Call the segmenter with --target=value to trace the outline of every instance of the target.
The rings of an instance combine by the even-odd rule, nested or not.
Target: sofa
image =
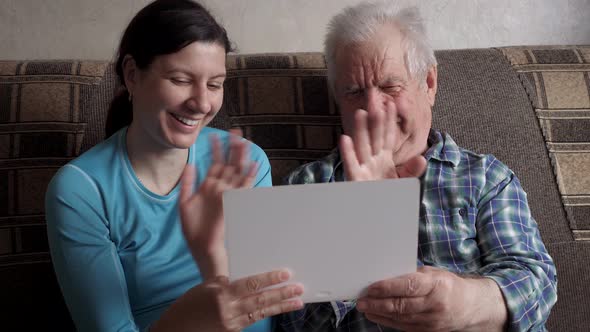
[[[483,153],[492,153],[514,170],[528,194],[529,202],[545,243],[557,266],[558,276],[558,299],[547,324],[550,331],[577,331],[590,329],[590,46],[567,46],[563,45],[490,48],[436,51],[439,64],[439,90],[433,113],[433,127],[449,132],[461,146]],[[108,104],[118,86],[110,61],[0,61],[0,318],[0,331],[48,330],[65,331],[74,329],[54,274],[46,236],[43,201],[46,185],[58,168],[102,140]],[[271,159],[274,185],[279,185],[288,171],[303,163],[319,158],[335,147],[340,132],[338,109],[331,97],[326,81],[325,61],[321,53],[229,55],[227,63],[228,72],[223,108],[211,125],[220,128],[241,127],[247,137],[262,147]]]

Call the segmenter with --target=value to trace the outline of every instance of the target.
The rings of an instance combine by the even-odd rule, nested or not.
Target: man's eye
[[[353,90],[348,90],[345,92],[345,96],[352,97],[360,95],[362,92],[363,91],[359,89],[355,89]]]
[[[401,92],[402,88],[402,87],[397,85],[393,85],[391,86],[387,86],[381,87],[382,90],[387,93],[397,93]]]

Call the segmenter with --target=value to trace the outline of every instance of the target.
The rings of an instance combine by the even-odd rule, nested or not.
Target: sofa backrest
[[[567,226],[574,241],[560,241],[562,237],[554,238],[551,234],[563,231],[552,226],[559,220],[542,220],[550,225],[541,228],[543,237],[553,241],[546,242],[549,252],[555,260],[558,274],[558,300],[550,319],[550,330],[563,331],[586,330],[590,324],[590,246],[590,46],[556,46],[552,47],[541,46],[537,47],[511,47],[500,49],[523,84],[540,125],[557,182],[559,195],[567,216]]]
[[[558,302],[549,321],[549,330],[571,330],[581,326],[590,326],[590,260],[590,159],[590,97],[590,47],[537,47],[438,51],[439,69],[439,90],[434,111],[434,126],[451,134],[461,146],[483,153],[492,153],[514,170],[527,192],[533,214],[538,223],[544,240],[558,267]],[[39,323],[61,330],[71,330],[72,326],[55,279],[48,253],[44,222],[43,197],[47,183],[59,167],[103,139],[106,110],[117,86],[112,67],[108,62],[76,61],[0,61],[0,295],[0,307],[10,323],[22,328]],[[277,186],[289,170],[303,163],[320,158],[336,146],[341,131],[337,105],[332,101],[327,84],[324,57],[319,53],[289,53],[281,54],[230,55],[227,62],[228,72],[223,109],[212,124],[219,128],[241,127],[247,137],[257,143],[267,152],[273,168],[273,180]]]
[[[438,51],[439,88],[433,114],[433,127],[447,131],[462,146],[477,152],[493,154],[515,171],[528,195],[529,204],[550,253],[556,262],[559,280],[558,299],[548,323],[549,330],[574,330],[590,324],[590,265],[586,263],[590,257],[590,136],[590,78],[590,46],[568,46],[558,47],[532,47]],[[280,183],[288,170],[324,155],[335,146],[340,131],[337,107],[330,98],[325,76],[326,72],[323,56],[319,53],[237,55],[230,58],[227,95],[231,102],[224,105],[232,126],[242,127],[247,137],[263,147],[271,160],[275,185]]]
[[[112,92],[113,79],[104,75],[110,63],[93,61],[2,61],[0,65],[0,286],[2,315],[19,326],[25,326],[41,321],[51,325],[70,327],[71,323],[61,299],[48,252],[44,212],[44,196],[47,184],[59,167],[79,155],[83,146],[90,147],[103,139],[104,110]]]

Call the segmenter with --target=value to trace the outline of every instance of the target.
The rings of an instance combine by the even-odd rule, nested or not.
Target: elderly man
[[[491,155],[481,155],[460,148],[449,135],[431,129],[431,108],[434,104],[437,87],[437,68],[433,50],[428,45],[419,13],[416,9],[397,10],[391,0],[374,4],[362,4],[348,8],[332,19],[325,42],[329,82],[341,113],[344,133],[338,149],[323,159],[300,167],[286,179],[289,184],[368,180],[414,176],[420,176],[422,184],[422,197],[419,223],[418,268],[416,273],[381,281],[370,286],[366,297],[354,301],[312,304],[300,311],[277,318],[277,327],[287,331],[381,331],[391,329],[411,331],[446,331],[465,330],[480,331],[509,330],[513,331],[542,330],[556,299],[556,274],[555,267],[543,244],[536,224],[529,211],[526,195],[514,173]]]

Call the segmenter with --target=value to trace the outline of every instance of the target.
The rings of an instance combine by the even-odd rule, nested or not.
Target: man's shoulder
[[[495,155],[488,153],[480,153],[458,146],[457,145],[458,163],[453,168],[456,173],[469,174],[470,177],[475,178],[479,177],[486,180],[484,181],[489,185],[496,185],[507,180],[515,177],[514,172],[504,163],[498,159]]]
[[[476,167],[480,168],[488,175],[501,175],[504,177],[513,174],[513,172],[508,166],[498,159],[495,155],[487,153],[479,153],[463,148],[459,148],[460,153],[461,157],[461,165],[469,167]]]
[[[330,182],[340,165],[340,155],[338,149],[334,149],[329,154],[318,160],[301,165],[289,173],[283,181],[284,184],[299,184],[322,183]]]
[[[445,161],[451,161],[455,166],[458,165],[471,168],[476,167],[481,167],[488,171],[492,169],[508,173],[512,172],[508,167],[492,154],[488,153],[481,153],[459,146],[449,134],[445,132],[438,132],[439,141],[432,154],[431,155],[437,159]]]

